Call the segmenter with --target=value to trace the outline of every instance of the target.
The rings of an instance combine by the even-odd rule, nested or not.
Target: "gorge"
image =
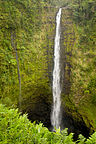
[[[0,0],[0,13],[1,11],[0,20],[0,79],[0,102],[10,108],[18,108],[23,113],[27,113],[29,118],[32,122],[36,121],[36,123],[42,122],[44,125],[50,129],[53,127],[59,128],[59,126],[63,128],[69,128],[69,133],[73,132],[77,134],[82,134],[87,137],[96,130],[96,114],[95,116],[96,108],[96,51],[95,47],[96,47],[95,39],[96,35],[96,23],[95,11],[96,5],[95,1],[86,0],[86,2],[78,0],[79,1],[63,0],[59,1],[55,0],[46,2],[42,0],[36,1],[31,0],[25,1],[17,0],[13,1],[13,0],[8,1]],[[62,7],[62,13],[60,7]]]

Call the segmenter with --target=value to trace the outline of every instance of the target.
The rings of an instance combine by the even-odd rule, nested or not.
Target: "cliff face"
[[[62,107],[62,124],[63,128],[68,127],[70,133],[70,131],[71,131],[78,135],[80,133],[81,133],[86,136],[88,136],[89,130],[86,125],[85,121],[83,120],[82,116],[79,112],[78,107],[77,109],[75,101],[73,100],[74,94],[72,93],[73,91],[72,87],[73,85],[72,79],[73,79],[72,71],[73,69],[73,54],[75,49],[76,37],[76,31],[73,19],[72,18],[72,14],[70,9],[66,7],[62,9],[61,27],[61,85],[62,91],[61,95]]]
[[[50,8],[50,6],[45,3],[41,1],[35,2],[30,0],[26,2],[27,1],[22,2],[18,0],[14,1],[6,1],[0,0],[0,9],[1,13],[0,20],[2,20],[0,24],[1,28],[0,29],[1,40],[0,45],[0,61],[1,59],[0,68],[0,99],[1,103],[5,104],[10,107],[19,107],[20,111],[28,113],[29,117],[32,121],[41,121],[47,126],[50,121],[50,115],[52,100],[52,91],[51,84],[52,80],[53,58],[54,37],[55,33],[55,17],[57,9]]]
[[[96,125],[95,124],[96,119],[95,114],[95,108],[96,110],[95,103],[95,90],[96,86],[95,75],[96,68],[95,70],[95,62],[94,64],[96,50],[94,49],[95,45],[94,43],[93,45],[94,39],[94,37],[92,37],[92,33],[90,33],[91,40],[87,42],[86,40],[88,39],[88,31],[86,36],[84,36],[84,29],[84,28],[76,24],[73,19],[74,19],[73,13],[70,9],[66,9],[62,11],[62,27],[61,46],[61,75],[62,95],[62,104],[63,108],[62,109],[64,117],[63,118],[68,116],[69,114],[69,118],[70,119],[71,116],[71,121],[69,120],[69,127],[70,127],[70,122],[72,126],[73,124],[74,126],[74,122],[72,122],[72,118],[75,121],[75,126],[77,121],[78,123],[78,130],[81,131],[80,129],[80,125],[82,124],[82,128],[85,124],[91,131],[91,132],[95,130]],[[68,118],[67,119],[65,118],[65,126],[68,125],[66,122]],[[87,129],[85,128],[82,130],[86,129],[87,133],[88,133]]]
[[[41,57],[41,59],[40,64],[44,67],[40,67],[40,65],[38,65],[37,72],[37,74],[35,70],[35,77],[36,83],[33,88],[32,85],[30,85],[31,91],[30,97],[26,97],[26,99],[24,99],[22,104],[23,108],[23,112],[27,112],[28,114],[29,119],[33,121],[39,121],[43,122],[45,126],[50,127],[51,125],[50,121],[50,117],[52,102],[52,80],[53,62],[54,42],[55,32],[55,17],[57,9],[55,8],[56,9],[49,7],[45,7],[43,13],[41,30],[38,35],[40,35],[40,38],[35,42],[39,44],[42,49],[37,51],[40,53],[39,57]],[[42,73],[42,78],[40,75],[40,70]],[[39,59],[36,60],[39,62]],[[41,41],[42,39],[42,43],[41,45]],[[40,77],[39,78],[39,79],[36,78]],[[27,88],[26,90],[28,91]],[[38,55],[38,53],[36,54]],[[34,94],[33,92],[34,90]],[[41,35],[42,34],[44,35]],[[38,47],[37,48],[38,50]]]
[[[0,0],[0,9],[2,14],[0,17],[1,22],[0,27],[1,25],[0,33],[1,37],[0,50],[0,58],[1,62],[0,67],[0,97],[1,103],[3,103],[10,107],[19,107],[22,112],[27,112],[30,120],[34,121],[40,121],[44,123],[44,125],[50,127],[50,117],[52,102],[52,82],[53,60],[54,43],[55,31],[55,19],[57,8],[42,4],[42,1],[36,2],[28,1],[27,4],[25,0],[22,4],[19,0],[13,1],[6,1]],[[95,123],[96,119],[95,113],[96,109],[95,105],[96,103],[95,97],[96,89],[96,77],[94,76],[96,71],[95,67],[96,65],[96,57],[95,59],[96,52],[94,42],[95,44],[95,37],[91,37],[94,39],[93,42],[86,42],[86,38],[83,31],[80,27],[76,25],[72,18],[73,14],[71,10],[67,8],[62,8],[61,29],[61,82],[62,92],[61,96],[62,104],[62,125],[65,127],[69,127],[71,131],[75,131],[79,133],[86,132],[90,132],[86,127],[94,131],[96,127]],[[81,128],[81,123],[83,128]]]

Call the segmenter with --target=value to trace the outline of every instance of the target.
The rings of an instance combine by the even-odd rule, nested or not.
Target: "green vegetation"
[[[71,93],[72,91],[71,97],[80,114],[81,114],[88,127],[92,126],[90,127],[95,130],[96,128],[96,119],[95,115],[96,107],[96,62],[95,64],[96,56],[96,10],[95,12],[96,6],[96,2],[93,0],[74,0],[72,6],[71,4],[72,12],[72,17],[75,23],[74,27],[75,31],[75,35],[76,39],[72,54],[72,70],[71,68],[72,73],[71,78],[72,79],[71,84],[72,82]]]
[[[83,119],[87,126],[88,127],[93,130],[96,130],[96,94],[96,60],[96,2],[93,0],[47,0],[0,0],[0,68],[0,102],[11,108],[19,108],[19,111],[25,112],[39,115],[37,114],[39,104],[42,108],[39,114],[46,109],[46,113],[45,114],[48,119],[47,113],[50,113],[51,106],[52,100],[51,84],[53,64],[53,47],[55,31],[55,17],[57,10],[56,5],[57,7],[64,6],[69,6],[68,10],[62,9],[62,39],[67,40],[61,43],[64,50],[62,53],[62,59],[66,61],[65,72],[65,81],[71,83],[69,87],[65,86],[67,90],[66,89],[66,93],[62,93],[62,104],[68,113],[69,115],[71,112],[73,119],[79,120],[79,113]],[[68,134],[66,128],[64,131],[56,130],[56,132],[51,132],[41,124],[32,123],[28,120],[26,115],[21,116],[18,110],[10,109],[10,110],[2,105],[0,105],[0,144],[9,144],[13,143],[22,144],[41,143],[52,144],[56,143],[60,144],[67,143],[65,144],[77,143],[73,141],[73,134]],[[96,132],[87,140],[80,134],[78,143],[81,144],[85,143],[90,144],[96,143]],[[43,115],[39,120],[44,119],[46,120]],[[38,120],[33,115],[32,119]],[[75,45],[73,41],[71,44],[71,40],[75,40]],[[48,107],[44,107],[45,104]],[[64,55],[66,56],[64,59]]]
[[[18,113],[18,109],[9,109],[4,106],[5,105],[0,104],[0,144],[20,144],[55,144],[76,144],[74,143],[83,144],[95,144],[96,142],[96,131],[93,135],[92,134],[90,138],[86,140],[87,139],[82,136],[83,135],[79,135],[79,140],[76,142],[73,141],[73,133],[70,133],[68,136],[67,129],[64,130],[60,132],[60,129],[56,130],[56,132],[50,132],[47,128],[42,125],[42,123],[38,124],[32,123],[27,119],[27,115],[20,115],[22,114]]]
[[[51,5],[59,7],[63,7],[67,6],[70,2],[70,0],[52,0],[50,1]]]
[[[44,8],[48,3],[41,0],[35,1],[29,0],[25,1],[19,0],[4,0],[6,1],[1,0],[0,3],[0,38],[1,36],[0,43],[0,97],[0,101],[10,107],[18,107],[16,106],[22,107],[19,109],[21,109],[25,108],[24,101],[33,101],[33,103],[37,103],[35,101],[40,97],[45,97],[50,96],[45,100],[50,101],[51,101],[51,89],[49,85],[50,81],[50,79],[49,79],[52,67],[52,59],[53,49],[52,51],[53,40],[48,38],[50,38],[50,36],[54,35],[55,24],[53,23],[55,19],[54,12],[54,10],[51,10],[47,8]],[[53,22],[50,22],[48,17],[49,17],[52,12]],[[30,104],[33,106],[35,105]]]

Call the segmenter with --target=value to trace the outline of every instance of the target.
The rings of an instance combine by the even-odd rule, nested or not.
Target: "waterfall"
[[[61,11],[62,9],[60,8],[57,14],[56,19],[56,33],[55,37],[54,50],[54,63],[53,78],[53,106],[51,118],[51,123],[53,127],[59,128],[61,123],[61,117],[60,113],[61,109],[60,111],[61,103],[60,97],[61,95],[60,80],[60,25],[61,15]]]

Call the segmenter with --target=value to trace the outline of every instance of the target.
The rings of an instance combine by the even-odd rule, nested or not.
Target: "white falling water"
[[[53,78],[53,109],[51,117],[51,122],[52,126],[57,128],[57,130],[60,126],[61,120],[60,112],[61,102],[60,97],[61,93],[60,82],[60,26],[61,12],[61,8],[60,8],[57,14],[56,19],[56,34],[55,38],[54,51],[54,63]]]

